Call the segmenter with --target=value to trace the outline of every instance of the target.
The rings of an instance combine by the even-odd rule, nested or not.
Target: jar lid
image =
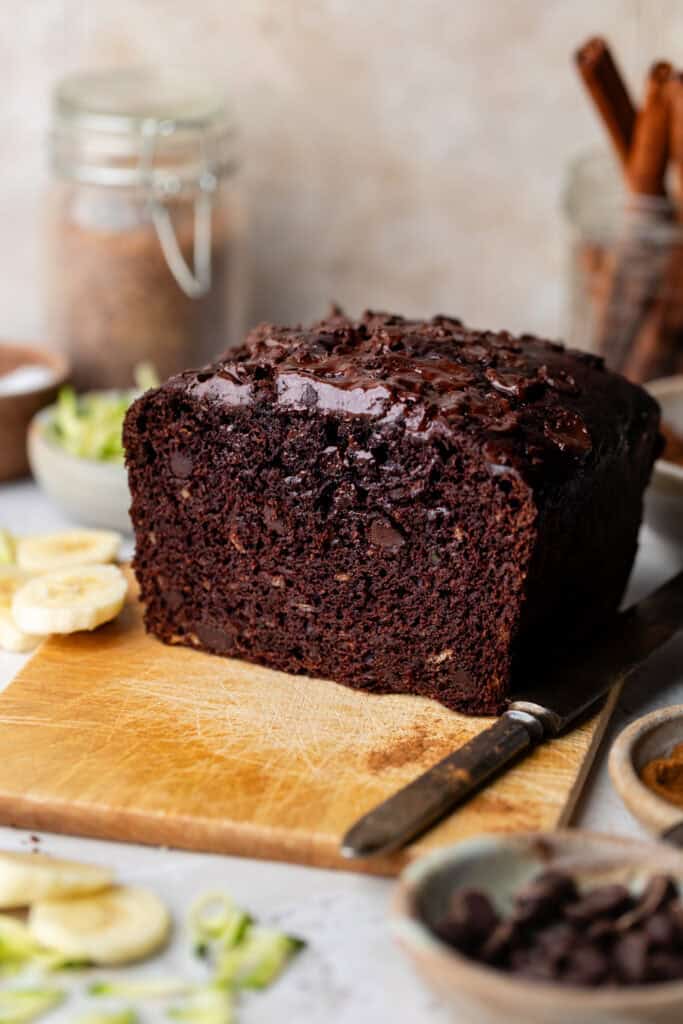
[[[218,176],[229,172],[235,165],[236,133],[222,90],[205,77],[189,73],[145,68],[130,68],[113,70],[81,72],[67,76],[59,82],[53,93],[51,142],[54,168],[63,177],[88,183],[120,185],[145,184],[166,192],[172,192],[208,173]]]

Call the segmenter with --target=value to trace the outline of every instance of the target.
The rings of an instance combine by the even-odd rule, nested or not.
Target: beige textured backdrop
[[[354,311],[368,304],[417,313],[452,311],[477,325],[562,332],[565,231],[560,211],[562,179],[571,156],[601,137],[569,63],[573,47],[596,30],[612,38],[632,80],[637,81],[650,60],[663,54],[683,61],[683,3],[679,0],[369,0],[24,0],[0,0],[0,63],[3,85],[0,175],[0,337],[39,338],[43,332],[40,211],[46,183],[44,139],[50,83],[63,72],[78,67],[168,61],[198,65],[224,81],[242,120],[251,215],[252,293],[248,317],[295,320],[319,314],[333,296]]]

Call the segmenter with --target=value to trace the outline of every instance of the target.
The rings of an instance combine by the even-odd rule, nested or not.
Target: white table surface
[[[268,992],[245,999],[238,1016],[245,1024],[292,1021],[316,1024],[441,1024],[450,1018],[420,981],[390,939],[387,914],[393,883],[356,875],[228,857],[189,853],[41,834],[39,847],[47,852],[115,866],[122,881],[150,885],[170,904],[179,923],[196,896],[221,887],[261,919],[278,923],[309,941],[309,947],[287,974]],[[579,806],[574,823],[607,832],[638,836],[644,833],[623,806],[609,783],[605,761],[610,739],[628,721],[658,706],[683,702],[683,639],[673,641],[633,678],[625,690]],[[0,524],[20,534],[65,526],[65,521],[30,483],[0,486]],[[683,551],[666,546],[645,526],[641,534],[641,546],[628,597],[636,599],[683,565]],[[157,976],[198,971],[187,950],[188,944],[180,926],[168,953],[145,967],[118,972],[127,976],[140,972]],[[69,1003],[49,1018],[57,1024],[72,1024],[86,1004],[81,1002],[82,981],[76,979]],[[0,827],[0,849],[29,849],[33,845],[27,832]],[[23,657],[0,653],[0,688],[4,687],[23,663]],[[166,1020],[161,1005],[138,1003],[142,1023]]]

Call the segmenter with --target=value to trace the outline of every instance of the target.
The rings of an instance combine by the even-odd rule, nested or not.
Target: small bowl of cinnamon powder
[[[679,825],[683,828],[683,705],[676,705],[655,711],[638,719],[621,732],[610,753],[609,769],[613,784],[634,816],[651,831],[660,836]]]

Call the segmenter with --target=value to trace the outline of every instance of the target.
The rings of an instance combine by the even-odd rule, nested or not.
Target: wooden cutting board
[[[347,862],[339,856],[339,842],[346,829],[360,815],[486,726],[488,720],[463,717],[427,700],[402,695],[371,696],[326,681],[296,677],[177,647],[167,647],[144,634],[139,606],[131,600],[118,621],[92,633],[47,641],[0,698],[0,822],[21,827],[394,875],[408,859],[477,832],[553,828],[567,819],[605,726],[610,708],[563,738],[543,746],[402,854],[371,862]]]

